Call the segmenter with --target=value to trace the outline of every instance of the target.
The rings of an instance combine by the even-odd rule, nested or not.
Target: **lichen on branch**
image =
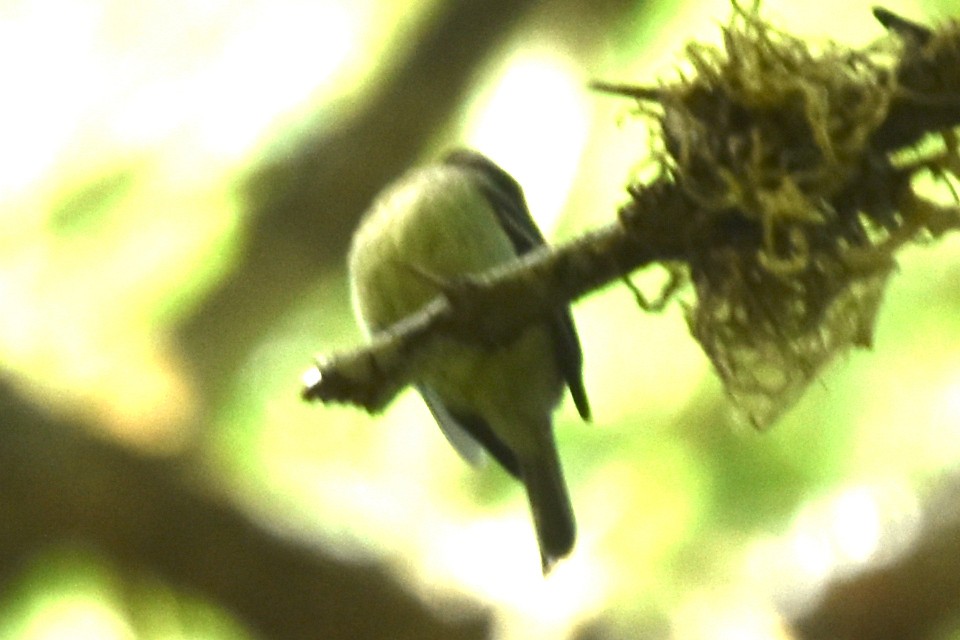
[[[957,226],[956,209],[921,201],[911,190],[911,179],[918,170],[950,167],[944,160],[904,167],[893,162],[887,139],[913,144],[919,133],[893,135],[886,129],[891,112],[919,105],[953,106],[949,124],[958,122],[957,29],[954,22],[935,34],[897,17],[902,28],[864,50],[853,50],[831,42],[814,51],[807,43],[770,25],[759,16],[756,4],[750,10],[733,3],[733,17],[723,29],[723,47],[691,42],[684,57],[693,72],[655,88],[599,85],[603,89],[640,99],[660,130],[662,179],[672,182],[697,205],[685,214],[693,219],[686,263],[696,298],[687,311],[690,329],[713,363],[732,399],[758,429],[767,427],[792,404],[829,361],[850,347],[870,347],[875,319],[899,247],[907,241]],[[956,140],[946,136],[944,158],[956,155]],[[941,68],[948,58],[954,62],[952,76]],[[916,77],[918,67],[933,78]],[[903,69],[912,69],[915,77],[904,77]],[[930,216],[932,206],[943,215]],[[929,227],[934,217],[941,228]]]

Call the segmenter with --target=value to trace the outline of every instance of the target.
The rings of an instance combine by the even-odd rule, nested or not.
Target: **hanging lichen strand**
[[[756,10],[734,6],[732,21],[723,30],[723,47],[691,43],[685,53],[691,69],[676,82],[656,88],[598,86],[638,98],[655,117],[661,132],[659,157],[664,178],[674,183],[692,203],[692,222],[679,225],[688,230],[686,261],[696,300],[688,307],[688,325],[717,370],[731,398],[756,428],[765,428],[794,403],[827,362],[852,346],[869,347],[883,291],[894,266],[894,252],[907,241],[939,234],[958,225],[957,210],[920,199],[911,189],[911,177],[920,170],[956,173],[956,138],[944,133],[939,155],[908,165],[891,160],[892,146],[914,144],[927,128],[893,122],[891,109],[928,104],[948,113],[939,127],[958,122],[960,58],[956,23],[936,33],[906,22],[892,35],[862,52],[829,43],[814,53],[807,44],[761,21]],[[900,58],[934,69],[934,77],[921,87],[909,86]],[[632,185],[630,193],[641,194],[645,186]]]

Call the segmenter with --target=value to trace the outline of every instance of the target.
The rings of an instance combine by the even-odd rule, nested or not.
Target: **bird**
[[[470,463],[480,462],[487,453],[525,487],[540,553],[542,573],[545,577],[558,560],[569,555],[576,541],[576,523],[553,432],[552,414],[568,388],[580,417],[589,422],[590,409],[583,381],[583,353],[569,306],[557,309],[548,319],[524,329],[511,343],[493,347],[445,338],[420,366],[414,384],[448,441]],[[348,260],[351,297],[358,322],[370,338],[417,311],[443,292],[444,283],[492,269],[545,245],[545,239],[532,218],[520,185],[513,177],[486,156],[472,149],[455,149],[435,163],[412,169],[387,186],[373,201],[353,235]]]

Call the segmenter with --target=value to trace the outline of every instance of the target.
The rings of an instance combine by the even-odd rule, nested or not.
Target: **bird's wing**
[[[561,371],[569,389],[578,413],[584,421],[589,421],[591,417],[591,412],[583,381],[582,368],[583,357],[581,348],[570,310],[566,308],[551,325],[555,351]]]
[[[484,179],[480,183],[483,194],[493,208],[501,225],[518,255],[523,255],[547,243],[531,215],[520,186],[509,174],[483,155],[469,150],[458,150],[446,155],[445,162],[477,171]],[[558,365],[570,391],[579,415],[585,420],[589,420],[591,414],[582,375],[583,356],[581,347],[569,307],[558,313],[551,324],[551,331]]]
[[[482,461],[484,450],[490,454],[505,470],[515,477],[519,477],[519,466],[513,451],[501,440],[496,436],[485,420],[475,415],[451,411],[431,388],[425,385],[418,385],[417,388],[446,438],[457,452],[468,462],[475,465]]]

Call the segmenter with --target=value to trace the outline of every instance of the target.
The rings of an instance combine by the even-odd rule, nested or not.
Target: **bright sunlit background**
[[[490,613],[496,638],[633,637],[643,632],[685,638],[791,638],[790,623],[816,608],[830,582],[900,558],[924,531],[924,488],[956,470],[960,455],[960,239],[906,251],[880,313],[875,350],[838,360],[787,416],[768,433],[753,433],[733,415],[677,304],[658,315],[643,314],[625,287],[612,286],[575,306],[594,421],[584,426],[566,402],[556,417],[559,445],[579,523],[577,550],[544,581],[523,492],[495,466],[472,470],[454,455],[417,396],[406,392],[379,418],[345,407],[306,406],[298,399],[298,379],[313,355],[359,342],[347,297],[344,234],[363,211],[336,189],[376,193],[397,157],[425,163],[453,145],[468,145],[490,155],[522,183],[533,214],[548,236],[561,241],[612,219],[630,175],[644,175],[645,123],[623,102],[586,91],[589,79],[651,82],[671,76],[688,38],[716,41],[730,10],[726,0],[599,3],[594,16],[571,1],[529,3],[505,32],[493,33],[440,121],[423,123],[415,141],[404,138],[406,119],[379,124],[394,137],[364,140],[365,148],[323,146],[367,117],[370,105],[394,95],[385,89],[451,3],[389,0],[92,0],[69,2],[0,0],[0,301],[0,364],[21,393],[46,414],[82,417],[93,437],[120,442],[139,456],[194,460],[193,478],[275,534],[339,558],[381,564],[440,617],[475,602]],[[158,581],[136,593],[145,603],[135,620],[120,583],[124,568],[101,552],[55,539],[27,559],[11,584],[0,584],[0,638],[257,638],[240,611],[227,611],[197,591]],[[765,16],[797,33],[862,45],[882,35],[866,1],[797,3],[765,1]],[[319,186],[329,207],[313,212],[306,227],[315,255],[281,249],[297,239],[271,176],[301,188],[311,177],[288,178],[301,157],[315,158],[315,167],[344,166],[344,179]],[[885,3],[905,16],[939,18],[960,12],[952,0]],[[431,76],[395,94],[433,114]],[[654,293],[666,275],[651,270],[635,280]],[[238,271],[248,264],[270,265],[265,273]],[[960,623],[937,637],[960,637]],[[262,289],[234,284],[260,278]],[[234,327],[219,331],[219,313]],[[331,637],[320,619],[316,637]]]

